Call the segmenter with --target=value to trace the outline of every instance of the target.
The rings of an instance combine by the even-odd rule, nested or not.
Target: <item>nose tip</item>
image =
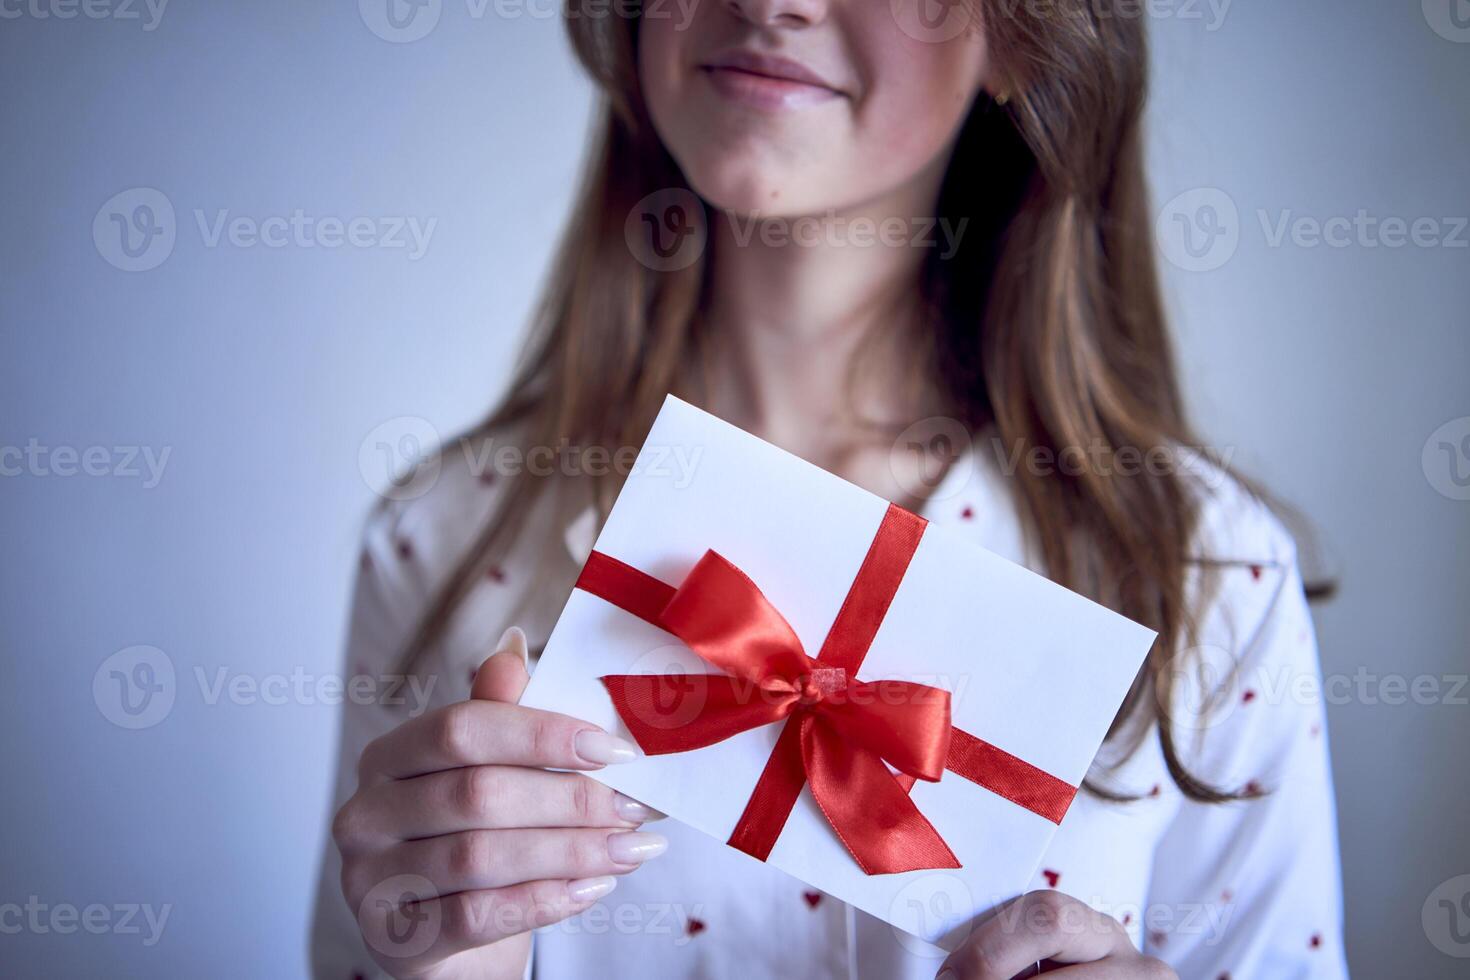
[[[763,26],[779,26],[792,27],[811,26],[824,20],[827,0],[726,0],[726,5],[732,14],[752,24]]]

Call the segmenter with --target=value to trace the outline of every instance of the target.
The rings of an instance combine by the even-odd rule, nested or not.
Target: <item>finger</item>
[[[482,663],[475,676],[470,695],[472,699],[517,703],[529,680],[527,643],[525,635],[518,627],[511,627],[505,631],[496,646],[496,652]]]
[[[1009,980],[1045,958],[1068,963],[1089,963],[1132,948],[1123,929],[1112,919],[1057,891],[1036,891],[1013,900],[977,926],[964,943],[947,958],[938,975],[945,980]]]
[[[397,975],[412,975],[455,954],[486,945],[564,920],[587,909],[614,889],[617,879],[610,876],[584,880],[552,880],[527,882],[505,888],[465,892],[392,906],[380,901],[366,902],[358,917],[365,941],[379,959]]]
[[[1064,966],[1060,968],[1048,969],[1044,962],[1042,974],[1049,980],[1178,980],[1177,973],[1162,961],[1151,957],[1133,956],[1111,956],[1099,961]]]
[[[445,706],[410,720],[370,743],[364,750],[359,763],[361,785],[371,785],[384,779],[399,779],[465,766],[497,764],[584,770],[600,769],[607,764],[631,761],[638,757],[636,746],[589,723],[565,715],[493,701],[469,700]]]
[[[437,897],[457,892],[500,888],[523,882],[550,879],[578,879],[627,874],[667,851],[668,840],[660,834],[627,830],[587,829],[516,829],[508,830],[471,831],[400,843],[367,859],[356,873],[365,894],[371,885],[403,875],[417,875],[428,883],[429,894],[419,897]]]
[[[509,766],[469,766],[406,779],[386,781],[363,791],[351,805],[360,810],[353,840],[373,845],[478,829],[606,827],[627,829],[664,815],[583,775]]]

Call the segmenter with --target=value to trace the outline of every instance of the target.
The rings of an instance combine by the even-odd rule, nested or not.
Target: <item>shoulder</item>
[[[1298,565],[1296,540],[1278,513],[1260,492],[1235,475],[1213,466],[1196,466],[1185,482],[1195,499],[1196,521],[1187,556],[1190,589],[1199,628],[1206,641],[1240,653],[1267,618],[1283,604],[1304,603],[1304,589]]]
[[[1296,544],[1290,532],[1266,499],[1239,477],[1212,463],[1196,462],[1185,479],[1188,491],[1194,498],[1197,519],[1191,557],[1197,561],[1278,567],[1295,565]]]
[[[384,488],[365,519],[362,534],[362,570],[373,572],[383,586],[393,591],[427,595],[458,563],[478,530],[502,502],[510,479],[496,470],[491,453],[479,451],[486,445],[494,446],[491,437],[459,437],[419,463],[411,473]]]
[[[1298,563],[1298,544],[1276,506],[1249,482],[1213,464],[1197,464],[1185,480],[1196,506],[1196,520],[1188,557],[1195,607],[1201,630],[1215,635],[1215,642],[1221,642],[1221,630],[1228,630],[1232,640],[1223,645],[1239,650],[1270,616],[1282,606],[1300,605],[1305,611],[1304,587]]]
[[[444,635],[447,649],[440,651],[455,661],[479,654],[515,614],[534,577],[567,553],[564,482],[552,476],[543,480],[526,469],[526,445],[518,432],[505,432],[462,436],[445,445],[435,457],[426,459],[410,477],[389,488],[372,507],[363,526],[359,574],[353,614],[354,624],[393,638],[395,647],[404,645],[441,592],[470,560],[465,595],[455,608]],[[521,479],[538,480],[525,509],[517,512],[515,524],[487,552],[485,534]]]

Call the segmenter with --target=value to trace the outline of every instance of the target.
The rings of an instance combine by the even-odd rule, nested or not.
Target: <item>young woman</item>
[[[638,11],[570,0],[567,19],[575,49],[606,97],[601,132],[527,359],[497,412],[442,457],[428,492],[379,507],[367,529],[348,645],[351,673],[410,671],[437,679],[432,709],[414,716],[387,704],[346,709],[334,835],[325,862],[312,952],[317,976],[635,978],[1005,978],[1048,970],[1078,980],[1145,977],[1334,977],[1344,975],[1333,807],[1321,708],[1301,691],[1319,669],[1292,541],[1252,492],[1190,447],[1155,280],[1140,131],[1147,55],[1138,7],[1102,0],[919,7],[906,0],[733,0]],[[581,721],[517,707],[532,652],[544,642],[618,484],[617,473],[587,475],[640,439],[669,391],[1152,627],[1161,635],[1027,895],[978,923],[952,955],[938,952],[579,775],[633,758],[630,745]],[[503,446],[558,453],[561,464],[512,474],[485,468]]]

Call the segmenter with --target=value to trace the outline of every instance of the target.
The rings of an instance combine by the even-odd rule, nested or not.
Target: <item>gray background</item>
[[[159,942],[120,930],[0,933],[0,974],[150,976],[289,977],[304,971],[304,938],[326,808],[336,709],[311,697],[210,699],[195,677],[327,676],[336,672],[357,528],[375,486],[371,434],[411,432],[417,418],[448,434],[475,418],[499,390],[570,195],[591,99],[545,6],[499,15],[471,0],[434,0],[438,24],[413,43],[385,40],[368,27],[381,1],[172,3],[155,22],[145,6],[61,19],[68,7],[37,0],[0,18],[4,166],[0,198],[0,447],[107,447],[88,477],[29,462],[0,478],[0,641],[4,650],[0,703],[0,902],[170,908]],[[1193,404],[1208,437],[1315,520],[1342,595],[1317,612],[1326,672],[1345,679],[1328,711],[1340,800],[1350,959],[1359,977],[1463,975],[1470,943],[1455,943],[1443,913],[1420,914],[1435,887],[1470,870],[1467,691],[1444,697],[1467,671],[1470,504],[1454,477],[1468,472],[1470,250],[1449,243],[1394,246],[1358,231],[1340,246],[1271,237],[1281,217],[1432,218],[1437,239],[1470,216],[1470,5],[1461,0],[1414,3],[1243,2],[1216,10],[1182,1],[1155,7],[1154,179],[1163,227],[1225,230],[1195,258],[1166,233],[1164,253],[1202,272],[1164,264]],[[205,214],[437,219],[424,256],[399,248],[208,244],[194,211]],[[163,650],[176,671],[176,703],[160,724],[133,732],[111,723],[92,680],[109,655],[141,643]],[[177,211],[175,247],[155,269],[128,273],[92,220],[112,196],[138,187],[158,189]],[[170,452],[156,487],[113,446]],[[1393,678],[1433,677],[1439,696],[1395,705]]]

